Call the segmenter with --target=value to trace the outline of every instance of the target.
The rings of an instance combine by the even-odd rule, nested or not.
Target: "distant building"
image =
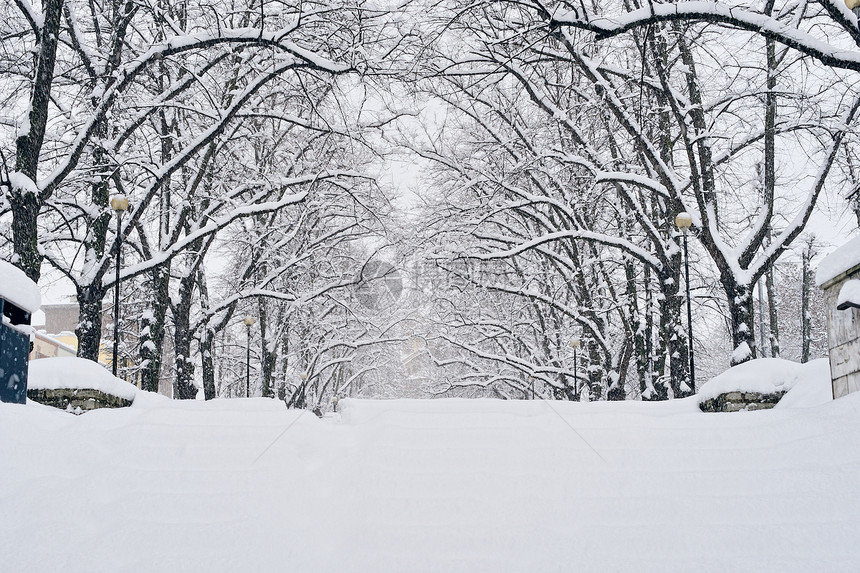
[[[79,318],[79,307],[77,303],[67,303],[65,304],[45,304],[41,308],[45,315],[45,319],[44,330],[48,333],[57,334],[61,332],[75,332]]]
[[[72,357],[76,356],[76,346],[64,342],[56,337],[53,337],[38,331],[33,331],[33,337],[32,348],[28,358],[31,360],[54,357]]]
[[[34,325],[35,329],[45,331],[41,335],[41,343],[38,335],[29,359],[53,356],[67,356],[70,348],[73,356],[77,354],[78,342],[75,332],[79,321],[79,305],[75,303],[62,303],[58,304],[45,304],[40,307],[45,316],[45,325]],[[111,365],[112,355],[103,343],[100,347],[98,361],[104,365]],[[102,314],[102,332],[107,332],[107,328],[112,325],[108,308]],[[38,344],[41,350],[35,350]]]
[[[838,398],[860,390],[860,237],[856,237],[826,257],[817,268],[816,282],[825,292],[826,301],[828,344],[833,396]]]
[[[52,334],[57,334],[63,332],[75,333],[79,320],[79,305],[76,303],[62,303],[60,304],[42,304],[41,309],[45,315],[45,323],[43,327],[46,332]],[[102,311],[102,331],[104,332],[108,326],[112,324],[111,309],[107,308]]]

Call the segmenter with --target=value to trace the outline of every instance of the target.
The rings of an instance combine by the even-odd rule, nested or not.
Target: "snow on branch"
[[[272,78],[298,67],[309,67],[333,74],[342,74],[351,71],[350,66],[327,59],[284,39],[291,29],[268,32],[260,29],[242,28],[172,37],[155,45],[115,72],[91,116],[78,132],[71,146],[71,150],[44,181],[39,185],[42,200],[47,200],[55,188],[76,166],[88,143],[118,97],[146,70],[153,64],[171,56],[191,51],[232,44],[273,47],[284,52],[284,58],[279,58],[270,71],[266,72],[237,98],[227,115],[227,119],[232,118],[258,88]]]
[[[42,14],[37,12],[29,1],[30,0],[14,0],[19,9],[26,19],[34,32],[38,37],[44,24],[44,18]]]
[[[289,194],[276,201],[253,203],[237,207],[199,227],[150,259],[136,265],[125,268],[122,273],[122,280],[135,276],[162,263],[188,248],[196,240],[216,232],[238,219],[250,216],[276,211],[304,201],[308,194],[307,190]],[[295,178],[291,180],[283,179],[277,182],[279,186],[296,186],[322,180],[331,179],[343,176],[354,176],[354,172],[346,172],[335,171],[319,174],[314,174]],[[113,279],[105,277],[103,281],[105,288],[110,288],[113,284]]]
[[[753,32],[782,43],[816,59],[828,66],[856,71],[860,71],[860,52],[837,48],[808,33],[781,22],[777,19],[744,7],[734,7],[718,1],[702,1],[698,0],[661,4],[651,3],[645,7],[612,17],[593,14],[583,9],[559,10],[550,16],[550,26],[555,27],[570,27],[587,30],[595,33],[599,39],[612,37],[649,24],[671,21],[698,21],[725,24]]]
[[[581,239],[618,248],[630,254],[646,264],[656,269],[662,268],[661,262],[649,252],[634,244],[621,238],[585,230],[564,230],[550,233],[516,245],[506,250],[480,254],[464,255],[468,257],[484,261],[509,258],[536,248],[544,244],[569,239]],[[507,243],[518,243],[513,237],[498,236],[492,238],[497,241]]]
[[[670,197],[669,191],[659,182],[651,178],[633,173],[623,172],[598,172],[595,175],[595,183],[626,183],[638,186],[656,193],[661,196],[668,198]]]
[[[542,369],[531,362],[516,355],[507,352],[503,354],[499,354],[485,351],[473,345],[456,339],[447,335],[442,335],[441,338],[455,347],[460,348],[479,358],[490,361],[505,364],[515,369],[525,376],[537,376]],[[549,377],[540,376],[541,381],[556,388],[562,388],[563,386],[553,379]],[[476,366],[474,370],[481,371]]]

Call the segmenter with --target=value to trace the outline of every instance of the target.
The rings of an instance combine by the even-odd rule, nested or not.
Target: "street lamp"
[[[695,395],[695,378],[692,325],[691,312],[690,280],[689,269],[689,261],[687,235],[692,225],[692,218],[690,214],[686,212],[681,212],[676,216],[675,221],[677,227],[681,230],[683,237],[685,267],[688,328],[688,332],[690,379],[691,393]]]
[[[243,322],[247,328],[246,360],[246,398],[250,396],[250,343],[251,333],[250,335],[251,328],[255,323],[255,318],[252,316],[244,316]]]
[[[574,355],[574,386],[575,394],[578,395],[578,380],[577,367],[578,349],[581,343],[580,338],[574,336],[569,342],[570,347],[573,349]]]
[[[120,279],[121,243],[122,242],[121,231],[121,221],[123,213],[128,210],[129,204],[127,197],[121,194],[113,196],[110,200],[110,207],[116,214],[116,264],[114,310],[114,338],[112,368],[113,375],[117,376],[118,360],[119,330],[119,313]]]

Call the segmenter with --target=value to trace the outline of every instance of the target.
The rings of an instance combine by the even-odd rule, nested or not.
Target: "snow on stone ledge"
[[[816,276],[816,285],[820,287],[825,283],[835,278],[841,274],[860,264],[860,236],[857,236],[825,257],[817,267]]]
[[[31,314],[37,311],[41,305],[41,296],[39,288],[21,269],[8,262],[0,260],[0,296],[20,307]]]
[[[134,400],[137,393],[136,387],[131,384],[113,376],[108,370],[96,362],[76,357],[54,357],[30,361],[28,375],[28,389],[39,390],[74,389],[94,389],[123,399]]]
[[[822,361],[818,360],[804,364],[777,358],[762,358],[752,360],[731,368],[710,380],[701,387],[697,395],[699,402],[716,398],[722,394],[732,392],[753,392],[763,394],[770,394],[789,391],[798,383],[811,377],[820,377]],[[829,381],[829,366],[826,375]]]
[[[852,279],[845,282],[840,289],[837,301],[837,308],[840,309],[847,308],[851,306],[860,307],[860,280],[856,279]]]

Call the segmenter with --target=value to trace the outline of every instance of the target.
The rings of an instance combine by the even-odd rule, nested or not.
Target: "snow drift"
[[[0,406],[0,535],[6,541],[0,569],[11,571],[118,571],[511,572],[518,571],[597,572],[854,572],[860,569],[860,546],[855,542],[860,516],[860,394],[819,405],[812,378],[794,384],[794,404],[767,411],[710,416],[699,412],[695,398],[659,403],[576,403],[478,400],[390,401],[344,401],[341,417],[321,419],[266,398],[175,402],[141,392],[133,408],[94,411],[78,418],[34,404]]]

